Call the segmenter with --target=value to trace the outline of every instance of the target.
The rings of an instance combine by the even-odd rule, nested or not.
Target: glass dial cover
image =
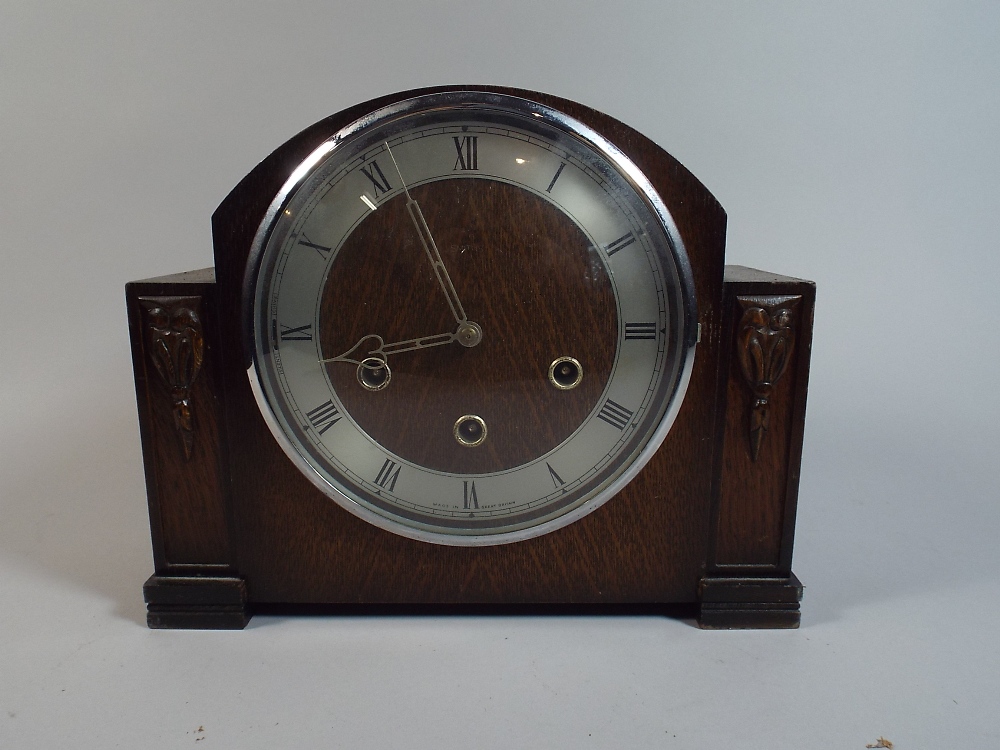
[[[250,382],[264,417],[284,452],[315,485],[345,509],[382,528],[424,542],[456,545],[486,545],[520,541],[570,524],[606,502],[639,471],[664,439],[683,398],[695,354],[696,312],[691,274],[679,232],[648,179],[617,147],[579,121],[540,103],[492,93],[456,92],[416,97],[373,112],[328,139],[298,166],[271,205],[257,232],[246,271],[244,301]]]

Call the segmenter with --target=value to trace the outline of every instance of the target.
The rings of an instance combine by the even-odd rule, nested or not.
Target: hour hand
[[[374,334],[370,334],[363,337],[352,347],[342,354],[334,357],[320,359],[319,363],[345,362],[357,364],[362,364],[364,360],[373,358],[385,362],[389,354],[394,354],[437,346],[450,343],[455,340],[455,334],[447,333],[395,342],[386,344],[381,336]],[[356,359],[365,342],[369,342],[370,349],[366,350],[367,356],[362,360]]]
[[[380,335],[372,334],[364,336],[352,347],[342,354],[335,357],[319,359],[319,363],[346,362],[358,365],[357,377],[362,386],[369,390],[380,390],[387,385],[391,376],[391,369],[386,361],[389,355],[425,349],[457,342],[466,347],[475,346],[481,340],[482,332],[478,324],[466,321],[462,323],[451,333],[445,333],[388,343]],[[362,352],[367,355],[360,359]]]

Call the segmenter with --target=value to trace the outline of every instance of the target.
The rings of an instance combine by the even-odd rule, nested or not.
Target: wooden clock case
[[[393,611],[415,605],[441,612],[473,607],[520,611],[583,607],[590,611],[631,606],[688,605],[704,628],[797,627],[802,588],[791,567],[815,291],[814,283],[724,264],[726,214],[708,190],[671,156],[631,128],[591,108],[553,96],[507,88],[455,86],[404,92],[370,101],[327,118],[296,135],[259,164],[225,199],[213,216],[215,268],[130,283],[126,290],[155,569],[144,588],[149,628],[243,628],[255,611],[323,604],[323,611]],[[527,541],[484,547],[442,546],[404,538],[366,523],[335,504],[298,472],[276,443],[258,409],[247,378],[241,288],[251,242],[269,204],[294,168],[325,139],[369,111],[418,94],[473,88],[532,99],[570,115],[612,141],[648,176],[675,220],[690,259],[696,288],[700,337],[690,384],[674,425],[655,457],[615,498],[569,526]]]

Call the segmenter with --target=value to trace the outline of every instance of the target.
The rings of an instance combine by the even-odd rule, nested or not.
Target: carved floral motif
[[[174,424],[181,440],[186,458],[190,459],[194,440],[194,420],[191,399],[191,389],[201,369],[204,352],[204,337],[200,313],[201,297],[144,297],[140,299],[144,312],[146,348],[152,363],[173,401]]]
[[[750,449],[753,460],[757,459],[763,438],[769,426],[769,410],[772,390],[788,368],[794,350],[796,314],[802,296],[738,296],[737,300],[744,313],[739,323],[736,343],[740,368],[753,396],[749,417],[749,433]]]

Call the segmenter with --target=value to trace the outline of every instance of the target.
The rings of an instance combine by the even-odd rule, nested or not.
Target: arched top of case
[[[692,269],[700,319],[716,321],[715,313],[721,300],[727,214],[706,187],[669,153],[634,129],[612,117],[580,103],[543,93],[513,88],[483,85],[449,85],[403,91],[369,100],[332,115],[305,129],[280,146],[256,166],[229,194],[212,216],[216,271],[224,316],[239,315],[239,293],[247,259],[256,232],[271,202],[295,168],[322,143],[343,128],[367,114],[390,104],[423,95],[459,91],[478,91],[524,98],[558,110],[590,127],[615,145],[645,173],[673,218],[684,243]]]

